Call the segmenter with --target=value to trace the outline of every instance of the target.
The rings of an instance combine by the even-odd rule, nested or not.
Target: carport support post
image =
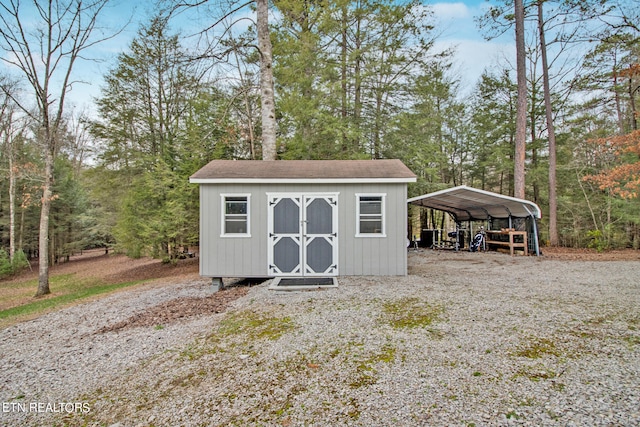
[[[533,231],[536,250],[536,255],[539,256],[540,256],[539,242],[538,237],[538,233],[536,219],[533,215],[531,216],[533,223]]]
[[[536,251],[536,255],[540,257],[540,252],[538,234],[537,224],[535,215],[525,206],[523,206],[529,213],[532,220],[532,224],[534,237]]]
[[[211,287],[212,293],[215,293],[223,289],[224,287],[223,281],[222,278],[212,278]]]

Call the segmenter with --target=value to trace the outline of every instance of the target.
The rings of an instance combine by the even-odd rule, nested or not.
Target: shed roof
[[[213,160],[190,177],[190,182],[202,184],[213,183],[277,183],[281,182],[294,183],[329,183],[350,182],[354,183],[373,182],[386,182],[407,183],[416,181],[416,175],[399,160],[395,159],[388,160],[282,160],[272,161],[250,160]]]
[[[448,212],[455,216],[458,221],[479,220],[486,220],[490,218],[506,218],[510,217],[521,218],[530,217],[541,218],[541,211],[537,204],[523,199],[506,196],[500,194],[465,186],[464,185],[408,199],[408,203]]]

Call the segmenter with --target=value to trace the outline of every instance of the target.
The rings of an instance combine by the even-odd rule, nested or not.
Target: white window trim
[[[251,237],[251,193],[220,193],[221,201],[221,206],[220,237],[229,238],[244,238]],[[226,208],[226,197],[246,197],[247,201],[247,233],[226,233],[225,230]]]
[[[356,193],[356,213],[355,222],[356,232],[355,237],[382,238],[386,238],[386,193]],[[361,197],[381,197],[381,213],[382,233],[360,233],[360,201]]]

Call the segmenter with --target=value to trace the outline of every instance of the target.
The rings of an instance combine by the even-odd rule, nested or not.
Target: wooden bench
[[[489,230],[486,231],[487,237],[486,243],[488,247],[492,245],[497,246],[508,247],[510,251],[510,255],[514,257],[514,249],[521,249],[524,251],[524,255],[527,256],[528,254],[528,249],[527,232],[523,231],[510,230],[506,230],[494,231]],[[508,236],[508,240],[496,240],[490,236],[503,236],[501,235]],[[522,242],[518,242],[514,241],[514,236],[522,236]]]

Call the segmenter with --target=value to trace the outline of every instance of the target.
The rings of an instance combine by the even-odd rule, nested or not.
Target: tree
[[[331,97],[326,89],[327,74],[332,74],[328,61],[331,44],[324,44],[335,25],[328,21],[332,16],[328,2],[322,1],[313,1],[305,2],[286,0],[281,0],[274,3],[281,16],[278,27],[273,30],[274,47],[278,53],[274,67],[274,76],[277,80],[279,127],[281,134],[285,136],[286,146],[283,146],[281,157],[289,159],[322,159],[336,155],[336,138],[340,138],[341,127],[337,118],[333,120],[333,114],[327,107],[327,98]],[[328,124],[333,121],[334,127]]]
[[[392,149],[386,142],[394,118],[416,99],[410,88],[412,77],[439,60],[433,53],[433,39],[428,10],[419,6],[417,2],[398,3],[390,1],[315,1],[303,2],[288,0],[274,2],[282,17],[274,34],[274,46],[278,53],[275,59],[275,71],[278,82],[278,114],[281,121],[280,129],[286,143],[282,158],[379,158]]]
[[[496,191],[502,194],[513,194],[513,185],[515,134],[515,116],[517,97],[517,87],[508,70],[504,69],[499,74],[483,73],[471,100],[471,137],[474,142],[473,149],[474,162],[470,167],[471,171],[470,184],[491,191]]]
[[[459,185],[465,183],[468,167],[467,126],[468,119],[465,107],[456,97],[457,82],[450,74],[451,65],[444,60],[425,64],[415,76],[409,80],[408,89],[414,96],[413,104],[404,111],[394,116],[385,137],[387,147],[382,154],[386,158],[401,158],[409,168],[416,171],[418,176],[417,188],[412,189],[415,195],[442,189],[443,185]]]
[[[139,29],[137,37],[132,41],[129,50],[119,55],[117,64],[105,77],[106,84],[98,101],[99,118],[92,126],[92,133],[101,143],[97,166],[89,175],[96,188],[97,208],[103,211],[102,228],[111,229],[116,239],[118,248],[134,257],[149,255],[169,260],[175,259],[179,247],[193,244],[197,212],[197,187],[188,185],[188,177],[213,158],[234,158],[238,132],[229,119],[227,105],[231,102],[223,93],[203,82],[203,63],[197,60],[181,45],[179,34],[170,32],[169,20],[162,16],[156,16]]]
[[[551,94],[549,72],[549,67],[547,57],[547,46],[545,37],[545,33],[543,11],[543,0],[538,0],[537,4],[538,16],[539,41],[541,53],[544,93],[544,98],[547,128],[548,137],[549,161],[549,242],[551,246],[558,246],[557,216],[557,191],[556,168],[556,146],[555,129],[551,99]]]
[[[32,90],[32,95],[36,105],[35,110],[25,102],[25,98],[15,96],[14,100],[24,112],[32,117],[39,125],[37,136],[42,145],[42,150],[44,159],[43,186],[39,231],[39,281],[36,296],[40,296],[50,293],[49,282],[49,227],[51,203],[54,197],[52,191],[54,171],[54,164],[60,145],[60,131],[63,126],[66,97],[75,82],[73,78],[74,66],[86,50],[106,38],[94,38],[94,32],[100,15],[109,0],[92,0],[86,3],[81,0],[53,0],[45,3],[35,2],[30,5],[15,1],[1,0],[0,37],[1,48],[10,54],[2,57],[3,62],[18,69]],[[30,32],[31,25],[38,29]],[[36,16],[36,21],[32,23],[32,16]]]
[[[16,128],[16,116],[15,105],[12,101],[12,92],[15,91],[15,85],[6,78],[0,75],[0,87],[2,90],[2,98],[0,98],[0,148],[4,149],[6,157],[8,161],[7,166],[9,200],[9,250],[8,259],[12,263],[15,253],[15,206],[16,184],[17,169],[15,164],[14,141],[17,135]]]
[[[505,5],[491,6],[486,14],[477,19],[480,27],[487,29],[489,35],[485,37],[489,39],[505,32],[513,26],[515,27],[516,64],[515,66],[517,86],[517,92],[515,126],[514,167],[514,197],[525,198],[525,180],[527,109],[527,93],[526,60],[527,56],[525,40],[525,5],[523,0],[514,0],[513,2],[505,1]]]
[[[526,79],[526,59],[524,27],[524,7],[523,0],[514,0],[515,16],[516,65],[517,85],[516,123],[515,144],[514,169],[514,197],[525,199],[525,169],[526,147],[527,82]]]
[[[260,63],[261,110],[262,124],[262,148],[263,160],[275,160],[277,155],[276,144],[276,124],[275,101],[273,74],[273,65],[272,48],[268,20],[268,0],[256,0],[257,4],[257,22],[258,44],[261,58]]]
[[[256,124],[260,122],[259,118],[261,114],[259,90],[259,72],[254,72],[255,61],[259,62],[259,56],[255,54],[255,50],[251,45],[253,34],[242,34],[239,39],[231,35],[226,42],[232,50],[232,54],[235,59],[234,68],[238,76],[235,82],[231,84],[231,99],[238,99],[242,102],[234,102],[230,107],[229,115],[235,115],[242,135],[241,139],[247,142],[248,147],[229,156],[233,158],[248,158],[253,160],[257,159],[257,134]],[[247,155],[242,154],[247,150]]]
[[[640,195],[640,130],[636,130],[628,134],[619,136],[596,139],[595,143],[601,146],[610,148],[615,156],[617,165],[598,174],[585,176],[585,180],[593,182],[597,184],[601,190],[607,190],[625,199],[637,199]]]

